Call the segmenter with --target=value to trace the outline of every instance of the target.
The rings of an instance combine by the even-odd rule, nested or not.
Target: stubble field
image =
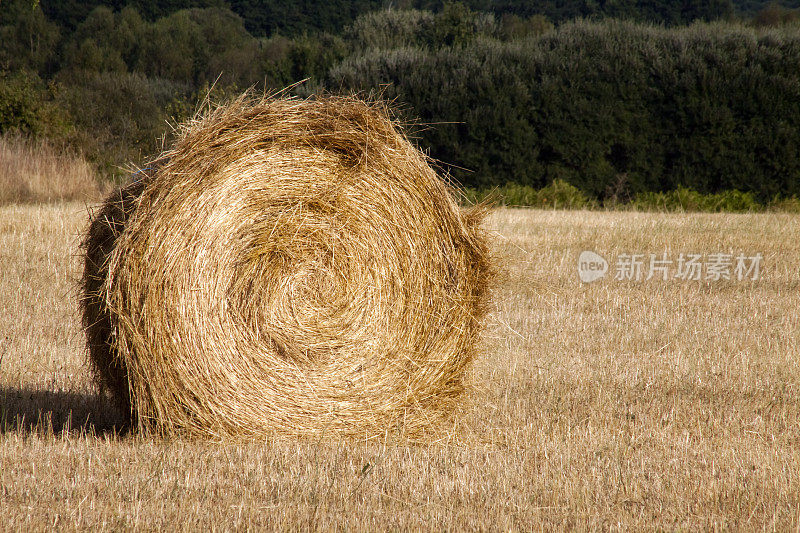
[[[81,203],[0,207],[0,529],[168,530],[298,528],[338,530],[430,529],[479,530],[598,529],[684,529],[800,530],[800,216],[785,214],[730,215],[498,210],[487,221],[505,265],[496,289],[485,349],[470,373],[470,391],[449,438],[427,446],[388,442],[339,441],[327,437],[301,442],[275,437],[261,442],[210,443],[146,438],[117,431],[120,418],[92,386],[77,313],[78,236],[87,222],[87,208]],[[684,280],[674,277],[674,263],[668,280],[614,280],[614,260],[622,254],[665,254],[675,262],[681,253],[763,255],[759,280]],[[587,248],[610,260],[607,278],[587,285],[578,281],[577,258]]]

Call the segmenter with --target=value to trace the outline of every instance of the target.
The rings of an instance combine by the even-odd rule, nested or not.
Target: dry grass
[[[420,151],[403,136],[382,106],[347,97],[285,98],[244,96],[185,123],[176,142],[122,191],[112,194],[89,227],[82,302],[92,362],[122,408],[132,410],[138,428],[159,433],[217,439],[262,437],[276,432],[296,435],[347,434],[375,440],[391,432],[406,438],[431,439],[448,421],[462,393],[465,370],[473,359],[487,308],[490,249],[481,227],[483,210],[463,211]]]
[[[507,279],[498,291],[489,348],[472,369],[471,403],[461,414],[460,433],[449,442],[428,446],[279,440],[217,445],[185,440],[159,440],[115,435],[107,429],[117,420],[107,401],[96,399],[85,360],[73,286],[79,270],[75,241],[87,215],[79,204],[0,208],[0,404],[10,425],[0,435],[0,516],[8,529],[232,529],[306,526],[325,530],[428,529],[519,530],[546,529],[724,529],[796,531],[800,522],[800,248],[800,222],[796,215],[701,215],[503,210],[489,217],[498,244],[509,256]],[[761,282],[600,282],[586,286],[578,284],[575,265],[578,253],[587,247],[610,257],[622,252],[761,252],[765,257],[765,276]],[[36,418],[37,408],[51,414],[53,435],[46,424],[14,423],[17,413]],[[71,409],[74,422],[90,418],[89,431],[61,431]]]
[[[5,135],[0,137],[0,204],[31,202],[49,202],[63,200],[79,200],[94,201],[101,195],[93,169],[82,157],[73,154],[63,148],[44,141],[33,141],[18,137]]]

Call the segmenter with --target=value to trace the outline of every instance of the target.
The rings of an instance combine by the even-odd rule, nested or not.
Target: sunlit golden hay
[[[328,97],[307,100],[243,97],[184,124],[176,143],[127,187],[111,196],[95,217],[84,243],[86,254],[82,307],[92,363],[100,380],[143,430],[217,438],[264,435],[273,432],[305,435],[326,432],[372,437],[395,431],[412,438],[428,435],[448,419],[462,390],[464,372],[475,354],[486,306],[490,262],[479,211],[461,211],[448,188],[379,104],[368,104],[354,98]]]

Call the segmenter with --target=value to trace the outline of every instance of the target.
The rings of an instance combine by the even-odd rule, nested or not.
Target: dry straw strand
[[[383,105],[348,97],[323,96],[303,100],[285,97],[243,97],[212,109],[181,126],[175,143],[126,187],[111,195],[93,220],[84,242],[86,255],[81,304],[91,360],[99,380],[144,431],[218,439],[283,434],[310,435],[325,433],[373,438],[394,430],[409,438],[424,438],[449,419],[462,391],[465,371],[476,352],[487,305],[491,261],[480,210],[462,210],[423,154],[411,144]]]

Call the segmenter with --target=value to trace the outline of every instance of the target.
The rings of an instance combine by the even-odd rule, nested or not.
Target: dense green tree
[[[228,6],[245,20],[247,29],[256,37],[269,36],[277,32],[287,35],[297,35],[319,31],[338,34],[360,14],[378,9],[384,5],[384,0],[329,0],[322,2],[311,0],[228,0]]]
[[[346,38],[360,51],[371,49],[389,49],[414,46],[424,46],[433,34],[433,30],[435,18],[433,13],[429,11],[393,9],[369,12],[358,17],[345,33]]]
[[[44,3],[10,0],[0,16],[0,129],[66,137],[109,172],[127,160],[138,160],[155,150],[168,120],[190,117],[198,97],[226,98],[249,86],[276,90],[308,77],[310,82],[291,91],[308,95],[321,89],[374,92],[395,101],[406,118],[420,122],[414,137],[465,185],[486,188],[509,182],[538,188],[553,182],[568,183],[598,198],[623,199],[649,191],[667,191],[685,187],[706,193],[735,188],[757,194],[762,201],[774,195],[800,194],[800,28],[793,24],[791,6],[770,7],[749,27],[724,23],[673,27],[689,21],[729,17],[731,4],[725,0],[669,2],[663,0],[547,1],[495,0],[489,3],[398,0],[390,10],[370,11],[380,3],[369,0],[336,1],[320,7],[304,0],[254,2],[190,1],[148,2],[124,1]],[[564,22],[570,16],[607,17],[656,21],[663,27],[608,20]]]
[[[493,17],[488,16],[483,13],[478,13],[471,10],[462,3],[451,3],[447,2],[439,13],[435,16],[429,43],[438,46],[448,46],[459,45],[469,42],[477,35],[486,34],[494,34],[496,29]]]
[[[46,76],[54,67],[56,48],[60,38],[60,31],[57,25],[46,18],[39,7],[23,0],[16,0],[3,4],[0,10],[0,69],[11,70],[30,69]]]
[[[330,68],[343,59],[346,54],[346,46],[341,38],[328,34],[311,37],[306,34],[293,40],[290,50],[289,59],[291,67],[291,77],[298,81],[310,77],[320,79],[324,77]]]
[[[800,7],[793,9],[788,8],[774,2],[769,4],[757,12],[753,18],[753,23],[757,26],[779,26],[789,24],[795,24],[800,22]]]
[[[36,73],[24,70],[14,72],[0,71],[0,134],[11,133],[25,134],[36,137],[41,136],[59,136],[67,132],[69,123],[65,114],[54,102],[58,87],[54,85],[47,86]]]
[[[141,163],[160,149],[160,141],[165,133],[168,106],[178,95],[190,93],[190,87],[165,80],[154,80],[137,73],[106,72],[102,73],[82,72],[74,74],[57,97],[60,107],[68,112],[77,128],[72,138],[84,151],[106,174],[118,174],[121,166],[130,162]]]
[[[760,11],[768,8],[772,5],[788,9],[796,9],[800,8],[800,0],[732,0],[736,11],[739,14],[746,17],[751,17],[755,15]]]
[[[117,24],[114,13],[110,8],[99,6],[90,12],[86,19],[81,23],[73,34],[64,52],[64,63],[72,68],[97,72],[113,71],[126,72],[128,68],[123,58],[121,47],[116,36]]]
[[[359,16],[386,7],[403,10],[414,8],[439,13],[453,3],[449,0],[331,0],[324,2],[309,0],[147,0],[41,0],[42,9],[49,18],[70,31],[78,27],[96,6],[105,6],[116,12],[127,6],[134,7],[148,22],[166,17],[178,11],[193,8],[228,8],[242,17],[249,32],[255,37],[267,37],[277,33],[290,36],[319,32],[339,34]],[[461,5],[475,11],[490,12],[500,19],[503,15],[514,15],[526,20],[537,14],[557,23],[579,17],[616,17],[661,23],[669,25],[684,24],[697,20],[711,20],[728,17],[734,12],[734,3],[728,0],[624,0],[525,0],[462,0]],[[774,0],[734,0],[739,11],[751,16]],[[781,0],[781,6],[791,8],[800,7],[800,0]]]
[[[527,18],[537,15],[543,15],[548,19],[557,23],[577,18],[595,18],[612,17],[674,25],[686,24],[698,20],[707,21],[730,17],[735,12],[732,0],[682,0],[678,2],[673,0],[494,0],[487,2],[480,0],[462,0],[463,4],[474,10],[489,11],[499,16],[506,14]],[[438,11],[448,2],[441,0],[418,0],[413,3],[413,7]]]
[[[464,184],[481,188],[508,180],[537,187],[559,178],[602,198],[625,198],[647,190],[663,191],[683,185],[706,193],[735,188],[756,193],[763,201],[775,194],[800,194],[800,33],[764,33],[728,25],[700,25],[674,30],[616,22],[566,24],[542,37],[505,43],[483,38],[464,46],[439,48],[400,48],[389,51],[367,51],[349,58],[331,71],[328,84],[347,90],[386,86],[385,95],[406,106],[422,122],[433,126],[420,132],[422,146],[430,146],[432,156],[452,165],[452,173]]]
[[[228,6],[224,0],[90,0],[40,0],[39,4],[49,19],[54,21],[71,31],[78,27],[95,8],[99,6],[107,7],[113,11],[119,11],[126,7],[133,7],[148,20],[153,21],[167,16],[177,11],[192,8],[203,8],[212,7],[223,8]]]
[[[511,40],[540,35],[553,29],[554,25],[544,15],[538,14],[533,15],[527,18],[520,17],[514,14],[505,13],[500,17],[499,36],[505,40]]]

